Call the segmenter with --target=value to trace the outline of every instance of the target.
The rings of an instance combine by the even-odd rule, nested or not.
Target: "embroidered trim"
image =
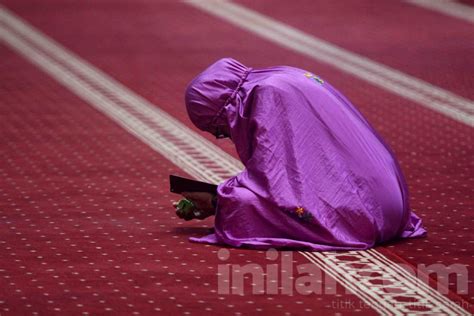
[[[307,72],[303,75],[306,77],[313,80],[314,81],[320,84],[323,84],[324,83],[324,79],[323,81],[319,76],[312,74],[308,72]]]
[[[302,220],[307,222],[311,222],[314,218],[312,214],[312,213],[300,206],[299,206],[294,209],[286,209],[286,212],[290,213],[292,215],[297,217]]]

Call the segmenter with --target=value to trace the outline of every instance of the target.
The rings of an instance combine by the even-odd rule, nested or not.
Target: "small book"
[[[217,185],[181,177],[174,175],[170,175],[170,192],[179,194],[183,192],[207,192],[213,194],[217,194]]]

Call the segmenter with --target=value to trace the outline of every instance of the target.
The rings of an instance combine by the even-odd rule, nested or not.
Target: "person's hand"
[[[215,209],[212,203],[212,200],[215,196],[206,192],[183,192],[182,194],[185,198],[193,203],[193,208],[189,211],[183,211],[177,210],[176,214],[178,217],[187,221],[194,219],[204,219],[210,216],[215,215]],[[178,206],[178,202],[174,202],[172,206],[176,207]]]
[[[174,208],[175,206],[176,214],[178,217],[187,221],[191,220],[195,218],[195,216],[194,212],[196,211],[194,205],[191,201],[184,199],[181,200],[173,203]]]
[[[214,195],[210,193],[206,192],[182,192],[181,194],[187,199],[191,201],[194,205],[197,210],[214,213],[215,211],[214,207],[212,203],[212,199],[214,198]]]

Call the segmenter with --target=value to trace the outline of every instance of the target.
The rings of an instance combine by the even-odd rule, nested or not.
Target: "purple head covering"
[[[188,113],[191,120],[199,129],[214,133],[217,126],[228,126],[225,113],[225,106],[229,104],[236,96],[237,92],[245,80],[251,69],[232,59],[227,58],[220,60],[209,67],[189,84],[185,93],[185,101]],[[213,93],[208,92],[213,91]]]
[[[281,247],[293,247],[317,250],[336,250],[365,249],[396,238],[423,236],[426,232],[421,226],[421,221],[409,208],[407,187],[402,172],[391,150],[355,107],[339,92],[318,76],[301,69],[284,66],[261,69],[251,69],[232,59],[226,58],[214,63],[191,82],[186,91],[186,104],[188,113],[193,123],[202,130],[214,133],[223,126],[229,131],[246,170],[218,185],[218,200],[213,234],[200,238],[191,238],[197,242],[215,243],[256,248]]]

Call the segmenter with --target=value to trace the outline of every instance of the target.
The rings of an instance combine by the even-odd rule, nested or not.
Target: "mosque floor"
[[[401,2],[359,1],[239,1],[234,3],[205,1],[43,1],[5,0],[0,7],[0,175],[0,315],[103,315],[200,314],[207,312],[222,315],[263,314],[287,315],[309,313],[328,315],[415,314],[468,314],[473,312],[473,160],[474,38],[469,12],[474,12],[472,2],[445,2],[437,8],[414,1]],[[169,192],[168,175],[175,174],[217,182],[238,170],[237,155],[230,140],[218,140],[197,130],[188,119],[182,98],[187,83],[209,64],[222,57],[233,57],[254,68],[287,64],[311,71],[341,90],[361,111],[392,147],[407,178],[412,209],[422,218],[429,235],[425,238],[397,241],[368,251],[328,253],[238,249],[190,243],[187,238],[209,233],[213,220],[183,222],[176,217],[171,203],[180,197]],[[212,174],[203,172],[210,164],[215,168]]]

